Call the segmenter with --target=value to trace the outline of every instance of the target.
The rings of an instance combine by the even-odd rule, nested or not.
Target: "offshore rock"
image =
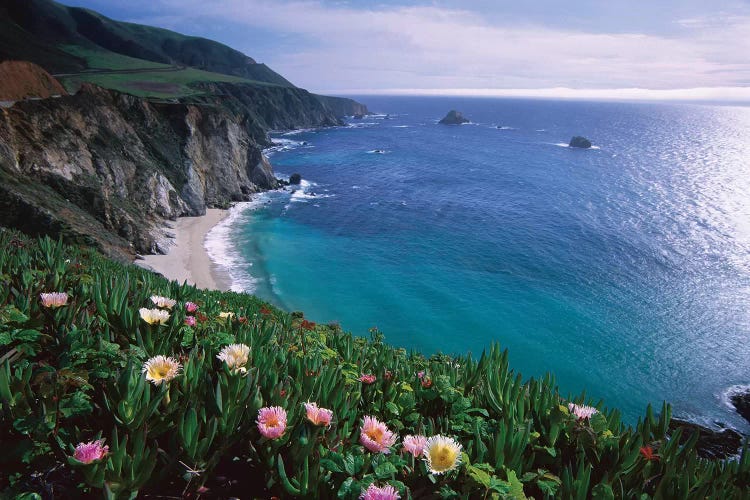
[[[735,393],[730,396],[730,401],[736,410],[738,414],[742,416],[746,420],[750,423],[750,389],[741,392]]]
[[[455,110],[451,110],[444,118],[439,121],[440,124],[453,125],[459,125],[464,123],[468,123],[470,120],[464,117],[461,112]]]
[[[591,148],[592,144],[588,139],[582,136],[575,136],[571,138],[569,143],[569,147],[580,148],[586,149]]]
[[[669,435],[673,434],[678,429],[682,429],[682,434],[680,440],[681,444],[687,442],[693,434],[697,433],[699,437],[696,446],[696,451],[701,458],[714,459],[723,459],[737,455],[742,447],[742,435],[730,428],[723,428],[716,430],[694,423],[678,419],[672,418],[669,425]]]

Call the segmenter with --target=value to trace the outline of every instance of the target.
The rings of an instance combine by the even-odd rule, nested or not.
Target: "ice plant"
[[[331,423],[333,411],[325,408],[318,407],[317,403],[312,402],[308,402],[304,404],[306,411],[306,417],[313,425],[320,426],[329,426]]]
[[[155,385],[158,386],[164,383],[168,383],[178,375],[181,368],[181,364],[173,358],[160,355],[151,358],[144,363],[142,370],[142,372],[146,374],[146,379]]]
[[[234,371],[243,373],[247,371],[245,367],[247,363],[250,350],[249,346],[242,344],[231,344],[224,347],[217,356],[218,359],[226,363],[229,368]]]
[[[184,324],[188,326],[194,327],[196,324],[196,318],[192,316],[186,316],[184,320]]]
[[[406,451],[410,453],[416,458],[420,457],[423,453],[427,440],[426,436],[418,435],[407,435],[403,440],[403,446]]]
[[[389,448],[395,444],[396,440],[395,434],[387,428],[386,424],[379,421],[374,417],[365,415],[363,424],[360,430],[360,443],[371,452],[377,453],[390,454]]]
[[[258,413],[257,423],[260,433],[265,437],[269,439],[276,439],[281,437],[285,432],[287,424],[287,414],[285,410],[278,406],[273,407],[265,407],[260,409]]]
[[[149,324],[165,324],[168,320],[170,316],[169,312],[161,309],[154,309],[140,308],[139,311],[140,317]]]
[[[461,459],[461,452],[462,446],[452,438],[440,435],[436,435],[429,438],[426,442],[424,450],[424,459],[431,474],[442,474],[455,469],[459,466]]]
[[[186,302],[185,304],[185,308],[188,313],[193,313],[197,311],[199,306],[195,303],[191,302]]]
[[[595,408],[590,406],[578,405],[573,403],[569,403],[568,408],[570,412],[574,415],[580,420],[588,420],[599,411]]]
[[[161,296],[154,295],[150,297],[150,298],[154,305],[160,308],[165,308],[170,309],[176,304],[176,300]]]
[[[50,293],[40,293],[40,299],[43,306],[49,308],[54,308],[63,306],[67,305],[68,298],[68,294],[64,292],[54,292]]]
[[[397,491],[393,486],[389,485],[378,487],[374,484],[370,484],[366,490],[362,490],[362,494],[359,496],[360,500],[397,500],[401,498]]]
[[[88,442],[81,442],[76,446],[73,457],[78,461],[83,463],[88,464],[101,459],[107,455],[109,450],[108,446],[103,445],[105,439],[99,439],[99,440]]]
[[[361,374],[360,378],[358,380],[366,384],[371,384],[375,382],[376,380],[376,376],[372,374]]]

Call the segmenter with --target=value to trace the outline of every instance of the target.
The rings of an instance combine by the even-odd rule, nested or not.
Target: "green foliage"
[[[667,438],[671,409],[665,404],[657,414],[650,408],[634,427],[622,425],[618,412],[602,408],[589,419],[579,419],[568,410],[568,402],[584,404],[584,397],[569,401],[559,395],[553,376],[525,381],[509,367],[507,353],[494,344],[480,357],[435,355],[429,357],[388,346],[376,329],[367,340],[342,332],[338,325],[316,325],[299,314],[287,314],[249,295],[202,290],[168,281],[137,267],[116,264],[87,249],[69,247],[48,239],[30,240],[14,232],[0,231],[0,443],[0,496],[39,498],[54,490],[69,498],[92,493],[114,498],[132,498],[140,493],[192,497],[206,491],[219,497],[356,498],[371,484],[393,486],[403,498],[491,498],[519,500],[526,498],[740,498],[748,495],[750,453],[732,461],[710,461],[697,458],[694,438],[680,444],[679,433]],[[449,435],[462,444],[461,466],[442,475],[430,474],[424,461],[409,454],[399,442],[407,435]],[[360,444],[360,428],[365,415],[377,417],[401,438],[388,454],[372,453]],[[182,371],[171,381],[154,386],[141,371],[145,360],[157,355],[171,356],[182,364]],[[256,423],[260,407],[281,406],[287,411],[287,428],[279,439],[263,438]],[[140,318],[139,308],[152,308],[151,294],[176,299],[167,323],[150,325]],[[76,445],[101,439],[110,447],[107,455],[88,464],[73,458]],[[223,348],[237,342],[251,347],[247,362],[240,370],[216,358]],[[330,427],[317,426],[306,419],[304,404],[310,400],[334,413]],[[67,305],[54,308],[42,306],[40,292],[67,292]],[[187,301],[198,304],[195,326],[185,325]],[[362,373],[377,377],[371,385],[358,380]]]

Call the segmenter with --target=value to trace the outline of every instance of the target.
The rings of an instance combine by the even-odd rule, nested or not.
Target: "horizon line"
[[[646,100],[651,101],[697,101],[744,102],[750,103],[750,87],[700,87],[676,89],[647,89],[634,87],[630,88],[598,89],[578,89],[566,87],[552,87],[532,89],[448,88],[440,89],[410,88],[364,89],[339,89],[323,90],[316,93],[340,95],[373,95],[418,96],[475,97],[513,97],[566,99]]]

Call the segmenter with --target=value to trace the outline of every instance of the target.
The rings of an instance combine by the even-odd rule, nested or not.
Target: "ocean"
[[[249,291],[287,310],[301,310],[314,322],[339,322],[344,329],[363,336],[376,326],[391,344],[430,353],[480,353],[494,341],[509,349],[511,365],[526,377],[555,373],[563,394],[585,394],[621,411],[632,424],[649,403],[671,402],[677,415],[707,424],[721,422],[748,431],[748,425],[729,408],[726,399],[730,388],[750,383],[750,108],[685,104],[617,103],[544,100],[359,96],[377,115],[348,120],[348,126],[273,134],[277,145],[267,151],[279,177],[299,172],[304,180],[301,190],[265,193],[250,203],[238,205],[206,240],[210,255],[231,273],[234,289]],[[436,123],[452,108],[463,112],[472,122],[457,127]],[[566,147],[573,135],[587,136],[595,146],[587,151]]]

